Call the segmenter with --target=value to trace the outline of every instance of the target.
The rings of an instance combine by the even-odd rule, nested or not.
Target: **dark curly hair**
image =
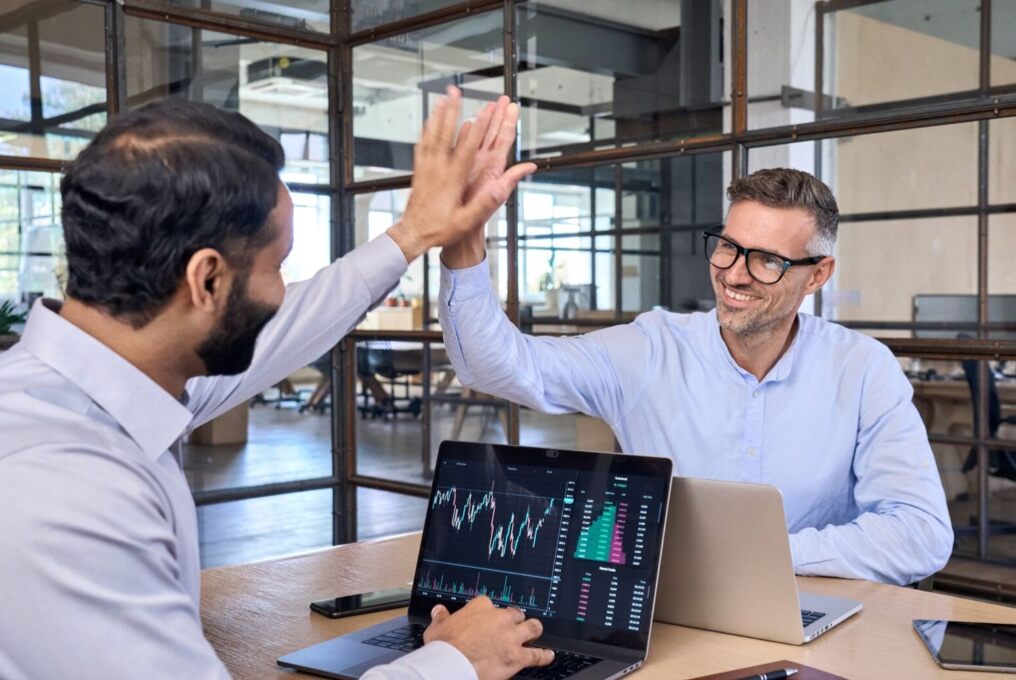
[[[129,111],[110,122],[69,166],[61,182],[62,216],[69,273],[67,295],[130,323],[135,329],[145,326],[164,308],[177,288],[192,254],[205,247],[219,249],[231,264],[243,269],[249,266],[251,253],[271,241],[274,234],[266,220],[277,202],[279,175],[285,156],[279,143],[242,115],[208,105],[178,100],[166,100]]]

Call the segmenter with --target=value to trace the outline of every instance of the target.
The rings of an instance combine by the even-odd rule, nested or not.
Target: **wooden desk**
[[[307,605],[313,600],[405,584],[412,576],[419,543],[419,533],[393,539],[331,548],[304,556],[205,571],[203,575],[202,615],[206,636],[236,679],[298,677],[275,666],[276,657],[402,613],[389,611],[348,619],[330,620],[310,612]],[[799,577],[801,587],[809,591],[850,597],[863,601],[865,610],[808,645],[793,646],[655,623],[648,662],[634,677],[643,680],[687,678],[784,659],[794,660],[849,678],[980,680],[998,676],[938,669],[911,626],[914,617],[1016,623],[1016,608],[866,582]]]

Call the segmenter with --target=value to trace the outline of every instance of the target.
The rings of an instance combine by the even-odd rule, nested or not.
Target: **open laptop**
[[[781,492],[774,486],[677,477],[673,480],[668,520],[656,617],[660,621],[792,644],[808,642],[862,609],[860,601],[798,592],[794,573]]]
[[[371,667],[389,662],[420,646],[434,604],[443,603],[453,612],[477,595],[488,595],[496,604],[516,606],[541,620],[545,631],[537,644],[557,652],[553,666],[525,670],[518,678],[593,680],[616,678],[640,667],[647,654],[672,471],[670,459],[627,455],[446,441],[440,446],[407,615],[278,658],[278,665],[334,678],[357,678]]]

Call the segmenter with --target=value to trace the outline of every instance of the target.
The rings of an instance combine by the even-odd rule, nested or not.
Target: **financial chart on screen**
[[[439,469],[430,503],[428,527],[416,583],[420,595],[460,602],[482,594],[499,604],[516,606],[542,618],[593,623],[613,629],[645,630],[649,623],[648,602],[655,584],[651,582],[665,495],[665,481],[656,478],[540,466],[506,465],[494,475],[480,463],[446,460]]]

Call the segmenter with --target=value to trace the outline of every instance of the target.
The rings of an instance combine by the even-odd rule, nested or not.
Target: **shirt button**
[[[757,398],[759,396],[759,392],[758,390],[754,390],[752,394],[753,398]]]
[[[756,448],[754,447],[749,447],[747,450],[747,454],[750,456],[754,456],[756,453]]]

